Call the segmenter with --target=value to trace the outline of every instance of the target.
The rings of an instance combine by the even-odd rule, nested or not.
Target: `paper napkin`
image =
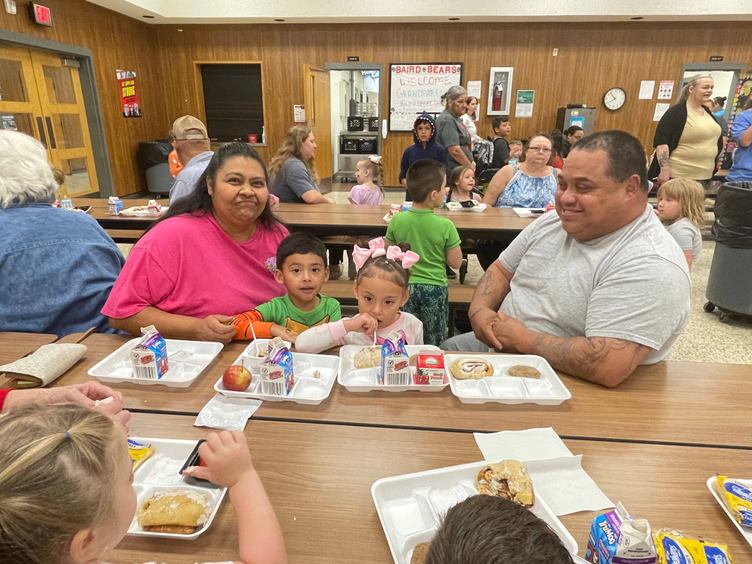
[[[230,431],[242,431],[248,420],[262,404],[261,400],[234,398],[227,397],[220,394],[216,394],[200,411],[193,426],[199,426],[229,430]]]
[[[614,507],[614,505],[582,467],[581,462],[582,457],[573,455],[552,428],[539,428],[520,431],[504,431],[490,434],[473,433],[485,460],[496,461],[508,458],[518,459],[525,462],[534,484],[535,492],[541,495],[556,515],[565,515],[581,511],[592,511]]]

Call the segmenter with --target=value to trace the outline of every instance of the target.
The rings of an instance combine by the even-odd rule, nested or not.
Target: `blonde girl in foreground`
[[[132,521],[136,508],[136,496],[132,485],[133,477],[124,429],[104,415],[80,406],[64,405],[43,407],[35,406],[12,409],[0,418],[0,563],[18,564],[97,563],[121,541]],[[210,479],[213,483],[228,487],[230,499],[237,513],[240,543],[240,560],[246,563],[282,563],[287,561],[281,531],[260,479],[253,466],[244,435],[240,433],[212,433],[198,451],[209,467],[193,470],[190,475]]]
[[[697,260],[702,249],[702,239],[700,230],[705,221],[704,206],[705,193],[702,185],[696,181],[685,178],[676,178],[668,181],[661,185],[658,191],[658,205],[655,213],[682,249],[690,269],[693,262]]]

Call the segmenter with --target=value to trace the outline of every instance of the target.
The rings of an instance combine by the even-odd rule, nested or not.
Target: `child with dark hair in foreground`
[[[496,496],[478,495],[469,498],[449,509],[437,534],[428,548],[424,564],[572,564],[572,557],[554,531],[541,519],[525,508],[512,501]]]

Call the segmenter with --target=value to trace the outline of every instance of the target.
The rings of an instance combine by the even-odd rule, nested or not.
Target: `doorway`
[[[330,97],[331,109],[331,141],[333,182],[355,183],[354,176],[357,162],[371,155],[380,154],[382,140],[380,129],[380,91],[381,65],[366,63],[327,63],[326,67],[329,71],[331,93]]]
[[[78,60],[50,52],[18,46],[0,46],[0,128],[20,131],[34,137],[43,144],[47,152],[49,162],[64,174],[63,195],[78,196],[99,192],[100,187],[92,144]]]

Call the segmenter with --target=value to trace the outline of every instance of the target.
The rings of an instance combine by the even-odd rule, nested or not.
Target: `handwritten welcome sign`
[[[424,111],[436,115],[445,109],[441,102],[441,97],[452,85],[461,85],[462,71],[462,63],[457,63],[392,63],[390,67],[390,131],[410,131],[417,116]]]

